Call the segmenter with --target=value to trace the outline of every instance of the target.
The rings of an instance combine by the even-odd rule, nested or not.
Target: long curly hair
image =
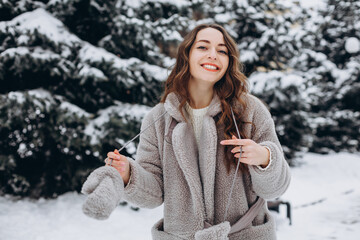
[[[189,33],[185,36],[183,41],[179,46],[177,54],[176,62],[170,74],[165,83],[165,90],[160,102],[164,103],[168,94],[173,92],[180,96],[181,102],[179,108],[179,110],[184,118],[183,107],[187,102],[190,102],[190,94],[188,89],[190,77],[189,52],[196,38],[198,32],[206,28],[213,28],[221,32],[223,36],[225,44],[228,50],[229,64],[224,76],[214,85],[214,91],[220,99],[222,111],[219,118],[217,118],[217,126],[221,125],[224,126],[224,135],[226,139],[230,139],[232,135],[237,136],[235,124],[232,118],[231,110],[230,106],[241,106],[239,107],[233,107],[235,117],[238,121],[238,126],[241,138],[248,138],[244,131],[244,124],[252,124],[248,122],[244,122],[242,114],[247,106],[242,95],[247,94],[248,92],[248,84],[246,76],[242,73],[243,67],[239,59],[239,52],[236,43],[222,26],[215,24],[202,24],[197,26]],[[232,164],[236,165],[236,160],[231,152],[232,146],[225,146],[225,163],[229,172]],[[247,167],[242,163],[240,169],[243,170]]]

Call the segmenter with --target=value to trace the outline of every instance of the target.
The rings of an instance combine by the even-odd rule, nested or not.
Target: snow
[[[36,47],[31,51],[26,47],[22,47],[10,48],[0,53],[0,57],[13,57],[17,55],[25,55],[29,54],[32,58],[44,60],[48,61],[52,59],[59,59],[62,57],[66,57],[72,54],[69,48],[75,43],[82,47],[79,53],[79,58],[85,69],[80,69],[80,76],[85,78],[89,76],[94,76],[96,80],[105,81],[107,78],[102,71],[90,65],[98,65],[105,61],[113,63],[113,68],[121,70],[131,76],[130,66],[135,63],[149,73],[156,73],[154,78],[161,81],[165,80],[167,76],[166,69],[159,67],[155,65],[151,65],[136,58],[128,60],[122,59],[104,49],[92,45],[80,39],[75,35],[69,32],[62,22],[43,9],[40,8],[33,11],[24,13],[16,17],[10,21],[0,22],[0,30],[6,32],[5,29],[9,31],[17,31],[22,34],[17,40],[19,44],[25,44],[29,41],[28,32],[32,33],[36,31],[43,35],[56,44],[68,46],[66,47],[62,46],[60,55],[48,50]],[[176,31],[170,31],[167,36],[169,40],[181,41],[182,37]],[[130,78],[123,84],[128,84],[128,88],[137,83]],[[137,21],[140,26],[145,22],[134,18],[126,19],[128,21]]]
[[[327,7],[327,0],[291,0],[291,2],[296,3],[298,2],[302,8],[309,9],[323,9]],[[280,2],[283,2],[287,7],[289,4],[289,0],[280,0]]]
[[[288,224],[284,207],[280,206],[280,213],[272,212],[276,219],[278,240],[318,240],[337,239],[356,240],[360,234],[360,172],[360,154],[341,153],[326,155],[307,153],[302,160],[297,160],[298,166],[292,168],[292,179],[288,190],[281,199],[292,203],[292,225]],[[52,200],[41,199],[36,201],[27,199],[15,200],[8,196],[0,197],[0,233],[1,239],[14,240],[43,240],[47,239],[58,240],[62,239],[73,240],[96,240],[100,239],[115,240],[121,239],[132,240],[151,240],[151,228],[155,222],[162,218],[163,210],[162,206],[154,209],[141,209],[137,212],[133,211],[127,206],[118,206],[108,220],[100,221],[89,218],[82,213],[81,207],[86,197],[72,191]]]
[[[357,53],[360,49],[360,43],[359,39],[354,37],[351,37],[347,39],[345,43],[345,48],[348,53]]]
[[[104,61],[108,62],[112,62],[112,66],[116,69],[120,69],[132,76],[132,73],[130,72],[131,66],[135,66],[140,69],[143,69],[145,73],[153,74],[155,75],[151,75],[156,79],[160,81],[165,81],[167,76],[166,69],[159,67],[155,65],[151,65],[136,58],[132,58],[124,60],[125,59],[121,59],[114,54],[109,52],[102,48],[93,46],[92,44],[85,43],[79,52],[79,57],[83,63],[84,62],[89,63],[90,65],[94,64],[98,64]],[[123,83],[127,84],[132,85],[138,84],[133,79],[129,78]],[[102,74],[99,70],[96,74],[100,75]],[[136,81],[140,81],[139,77]],[[94,75],[95,73],[93,70],[92,72]],[[135,74],[139,72],[137,71]]]
[[[327,155],[309,154],[305,155],[301,166],[292,169],[293,178],[289,189],[282,197],[282,199],[291,201],[293,210],[293,226],[279,225],[279,239],[337,239],[357,239],[360,234],[360,174],[358,170],[360,166],[360,156],[355,154],[343,153]]]
[[[178,31],[176,31],[166,30],[163,35],[164,41],[168,42],[175,41],[182,42],[183,40],[183,39]]]
[[[104,132],[104,124],[110,120],[110,115],[116,115],[119,119],[121,118],[124,122],[128,119],[125,117],[129,117],[133,120],[137,120],[139,123],[150,110],[150,107],[142,105],[134,104],[123,103],[116,101],[116,105],[111,106],[98,112],[98,116],[94,119],[90,120],[84,131],[85,134],[91,137],[90,143],[93,145],[98,144],[99,139],[101,139],[105,133]],[[131,146],[129,144],[129,150],[131,150]]]
[[[60,103],[60,108],[66,111],[66,114],[74,114],[80,117],[84,117],[86,118],[90,117],[91,114],[90,114],[84,110],[77,106],[69,102],[64,101]]]
[[[189,1],[185,0],[173,0],[172,2],[171,0],[171,5],[175,5],[178,7],[176,8],[188,7],[191,3]],[[147,2],[160,3],[164,5],[170,5],[168,0],[148,0],[144,1],[144,0],[141,2]]]
[[[83,62],[92,63],[105,61],[110,62],[114,62],[114,67],[123,69],[124,68],[128,65],[128,62],[119,58],[114,54],[109,52],[102,48],[96,47],[90,44],[86,43],[84,43],[84,44],[80,51],[79,52],[79,57]]]
[[[166,80],[168,76],[167,69],[159,67],[155,65],[154,65],[149,64],[145,62],[140,64],[139,63],[139,68],[143,70],[146,75],[151,76],[157,80],[161,81],[165,81]],[[131,59],[129,59],[129,63],[130,61]],[[135,60],[139,61],[138,59]],[[131,58],[133,59],[135,58]]]
[[[236,17],[231,15],[233,14],[227,13],[223,13],[221,14],[217,14],[215,17],[215,21],[219,23],[223,23],[225,24],[229,22]]]
[[[12,21],[0,23],[0,28],[3,28],[5,26],[10,26],[15,27],[25,33],[28,30],[33,31],[36,29],[39,33],[44,35],[56,43],[66,43],[70,46],[74,42],[80,42],[81,40],[75,35],[68,32],[61,21],[55,18],[49,13],[45,9],[39,8],[31,12],[27,12],[20,15],[11,20]]]
[[[240,60],[241,62],[252,63],[258,60],[259,58],[255,51],[249,50],[248,50],[245,49],[240,52]]]
[[[305,80],[300,76],[294,74],[290,74],[281,78],[281,86],[282,88],[286,88],[290,86],[295,86],[299,88],[304,84]]]
[[[266,72],[254,72],[249,78],[251,92],[256,93],[261,93],[265,91],[277,88],[279,86],[282,88],[286,88],[292,85],[295,86],[300,89],[304,86],[305,80],[305,79],[298,75],[289,73],[284,73],[279,71],[273,70],[274,71]]]
[[[85,81],[87,77],[92,77],[98,81],[108,81],[108,79],[102,71],[96,68],[92,67],[91,67],[88,65],[84,64],[79,72],[79,76],[83,78],[82,82],[79,84],[83,84],[83,81]]]
[[[7,96],[8,96],[9,99],[14,100],[18,102],[20,104],[24,103],[26,99],[25,98],[24,94],[21,92],[17,92],[11,91],[13,92],[9,92]]]
[[[127,1],[126,4],[127,5],[132,8],[137,9],[141,6],[141,4],[142,0],[133,0],[131,1]],[[123,1],[118,1],[119,5],[120,3],[121,2]]]

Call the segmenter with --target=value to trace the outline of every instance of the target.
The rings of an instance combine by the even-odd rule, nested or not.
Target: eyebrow
[[[204,42],[210,44],[210,41],[208,40],[199,40],[195,43],[200,42]],[[225,46],[226,48],[226,45],[222,43],[221,43],[217,45],[220,46]]]

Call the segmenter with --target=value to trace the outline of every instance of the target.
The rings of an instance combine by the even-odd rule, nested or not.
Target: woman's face
[[[190,81],[194,81],[198,83],[209,83],[213,85],[223,77],[228,67],[229,63],[228,50],[225,44],[223,36],[221,32],[213,28],[205,28],[198,32],[195,40],[190,50],[189,55],[190,72],[191,76]]]

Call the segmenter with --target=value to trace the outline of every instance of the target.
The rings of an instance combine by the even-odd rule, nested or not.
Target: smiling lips
[[[203,63],[205,64],[201,64],[201,65],[204,69],[208,71],[215,72],[219,71],[220,68],[216,65],[211,63]]]

